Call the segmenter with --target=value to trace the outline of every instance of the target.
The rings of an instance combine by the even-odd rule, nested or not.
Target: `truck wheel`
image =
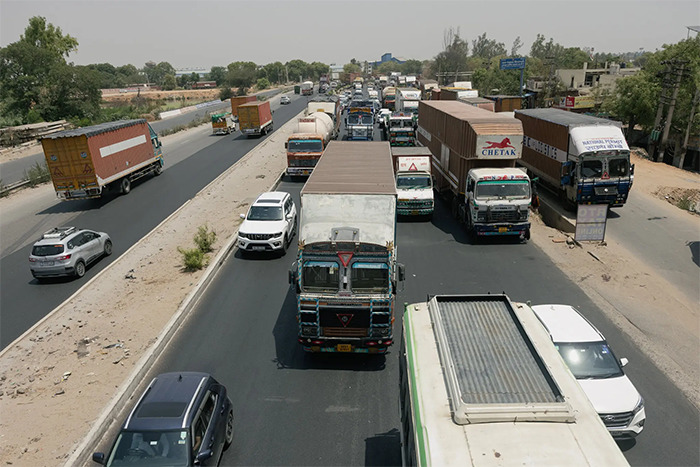
[[[154,176],[158,176],[162,173],[163,169],[162,170],[162,165],[160,162],[156,162],[154,166],[154,171],[153,169]]]
[[[130,178],[126,177],[121,180],[120,185],[120,192],[125,195],[129,193],[131,188],[131,184],[129,179]]]
[[[85,275],[86,269],[85,263],[83,261],[79,261],[76,263],[75,270],[75,275],[77,278],[81,278]]]

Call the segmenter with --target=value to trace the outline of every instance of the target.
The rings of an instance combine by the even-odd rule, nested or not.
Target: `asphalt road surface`
[[[163,174],[156,178],[148,176],[134,183],[131,192],[125,196],[107,196],[97,200],[61,201],[54,198],[54,202],[41,210],[29,213],[25,216],[33,226],[22,238],[26,242],[30,236],[35,240],[44,230],[37,228],[45,218],[61,218],[61,225],[74,225],[106,232],[110,235],[114,243],[114,254],[93,264],[83,279],[59,278],[41,284],[31,277],[28,265],[29,242],[25,247],[15,249],[0,259],[0,282],[2,289],[0,296],[0,348],[4,348],[76,291],[87,281],[149,232],[164,219],[263,140],[265,138],[246,138],[239,131],[231,135],[216,137],[218,141],[171,165],[166,151],[165,157],[166,165]],[[290,105],[279,106],[273,116],[275,127],[279,127],[306,107],[306,100],[295,96]]]
[[[296,341],[296,299],[287,282],[287,271],[295,257],[269,255],[242,259],[237,252],[228,259],[195,310],[152,371],[153,375],[164,371],[208,371],[227,386],[234,405],[236,429],[233,446],[224,455],[222,465],[400,465],[398,401],[398,344],[385,356],[305,354]],[[647,424],[639,439],[618,444],[632,465],[699,465],[699,412],[632,342],[628,341],[581,290],[562,273],[533,243],[521,244],[510,239],[497,239],[471,244],[463,228],[450,217],[447,204],[438,199],[432,221],[399,220],[397,244],[399,260],[406,265],[407,279],[397,298],[396,339],[401,335],[402,304],[424,301],[428,294],[506,292],[513,300],[540,303],[565,303],[575,305],[602,331],[618,355],[631,361],[625,370],[646,400]],[[298,206],[301,183],[282,182],[278,189],[292,193]]]

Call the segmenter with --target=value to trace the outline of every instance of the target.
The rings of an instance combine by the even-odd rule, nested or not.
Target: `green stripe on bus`
[[[426,452],[428,448],[424,436],[420,413],[420,404],[418,399],[417,388],[418,388],[414,368],[414,360],[413,353],[414,343],[411,328],[411,324],[410,315],[406,313],[408,306],[404,311],[404,324],[406,331],[407,342],[411,343],[410,349],[406,347],[407,363],[407,369],[411,377],[411,383],[413,390],[411,396],[412,406],[412,410],[414,418],[414,430],[417,436],[417,448],[420,465],[424,466],[428,466]]]

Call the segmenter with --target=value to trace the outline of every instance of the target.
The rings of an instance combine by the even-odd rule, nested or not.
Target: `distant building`
[[[382,55],[380,60],[375,62],[371,62],[371,64],[375,67],[387,62],[394,62],[400,64],[401,64],[405,63],[406,59],[401,58],[397,57],[393,57],[391,53],[386,53]]]
[[[190,75],[193,73],[197,73],[200,77],[200,78],[205,76],[205,75],[209,74],[210,70],[202,68],[184,68],[180,69],[175,70],[175,77],[179,77],[183,75]]]
[[[344,66],[340,65],[331,64],[330,67],[330,79],[333,80],[339,80],[340,78],[340,74],[343,73],[343,67]]]
[[[604,90],[613,91],[615,86],[615,83],[618,79],[636,74],[641,68],[627,68],[616,63],[606,64],[604,68],[592,69],[587,68],[588,63],[584,62],[582,69],[560,69],[556,70],[555,75],[564,85],[568,91],[579,91],[580,94],[586,94],[594,87],[599,86]]]

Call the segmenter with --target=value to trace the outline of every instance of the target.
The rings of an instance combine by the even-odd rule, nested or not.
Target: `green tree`
[[[264,78],[260,78],[256,81],[256,85],[259,90],[266,89],[270,87],[270,83],[268,79],[263,77]]]
[[[518,52],[522,47],[524,45],[520,37],[521,36],[517,36],[513,43],[511,47],[510,55],[513,56],[518,56]]]
[[[24,121],[35,120],[37,115],[46,120],[61,118],[89,118],[99,113],[100,91],[101,77],[99,73],[86,67],[78,67],[66,63],[67,56],[78,47],[77,39],[63,34],[60,29],[47,22],[44,17],[32,17],[20,40],[0,49],[0,100],[4,111]]]
[[[244,91],[251,86],[252,86],[257,78],[257,65],[253,62],[241,62],[239,61],[230,63],[227,68],[227,83],[231,86],[239,88],[239,92]]]
[[[393,61],[388,61],[381,64],[378,67],[374,68],[374,72],[381,74],[388,74],[392,72],[402,72],[404,67],[400,64],[392,60]]]
[[[358,64],[354,63],[348,63],[343,66],[343,72],[348,74],[353,73],[360,73],[362,70],[360,66]]]
[[[432,71],[434,75],[439,77],[441,73],[454,73],[467,71],[467,60],[469,48],[468,43],[459,37],[459,28],[455,29],[451,27],[444,32],[443,41],[444,50],[437,55],[434,59]]]
[[[472,41],[472,55],[478,57],[489,60],[494,57],[501,55],[506,55],[506,49],[504,44],[492,39],[487,39],[485,31],[483,34]]]
[[[200,76],[198,73],[194,72],[193,71],[190,75],[189,81],[192,83],[196,83],[200,81]]]
[[[163,89],[166,90],[172,90],[176,88],[177,84],[177,82],[174,74],[169,74],[164,77],[163,82]]]
[[[210,69],[210,73],[208,75],[208,79],[217,83],[217,87],[224,83],[226,79],[226,75],[227,71],[225,67],[215,66]]]
[[[423,68],[423,64],[420,60],[412,59],[408,59],[402,65],[402,73],[406,75],[418,75],[422,73]]]
[[[288,62],[286,64],[288,75],[291,81],[303,80],[309,77],[308,68],[308,64],[302,60],[296,59]]]

